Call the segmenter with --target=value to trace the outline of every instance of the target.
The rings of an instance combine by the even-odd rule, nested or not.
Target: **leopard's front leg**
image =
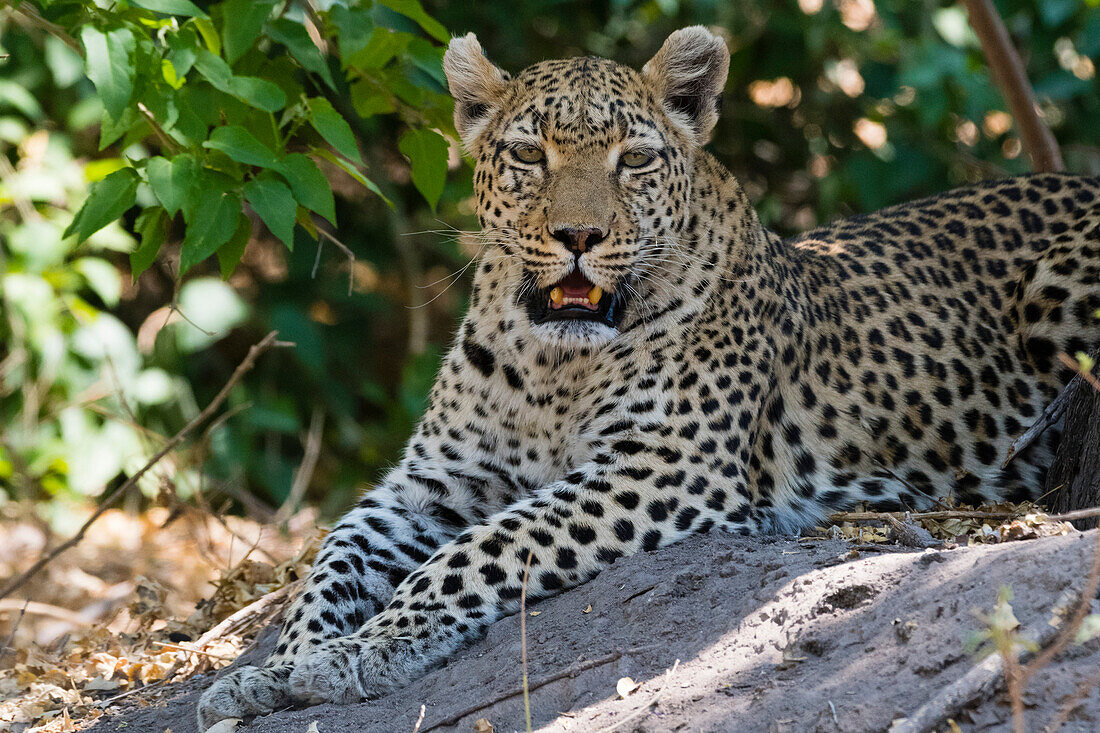
[[[653,470],[653,458],[668,454],[667,447],[648,449],[633,442],[628,460],[604,458],[491,517],[486,523],[463,532],[402,582],[388,606],[352,635],[326,641],[293,669],[290,682],[295,695],[307,699],[345,702],[378,697],[415,679],[482,633],[495,620],[518,611],[525,565],[529,554],[532,558],[527,597],[545,597],[586,581],[619,557],[664,546],[689,534],[718,525],[746,532],[750,520],[741,495],[710,485],[702,472],[694,476],[682,470]]]
[[[261,667],[240,667],[218,679],[202,696],[197,712],[200,731],[221,719],[268,713],[295,703],[290,686],[291,671],[327,640],[353,633],[384,608],[403,579],[474,518],[464,516],[429,492],[418,491],[417,480],[401,467],[391,474],[390,483],[377,489],[352,510],[326,538],[304,588],[287,611],[276,648]]]

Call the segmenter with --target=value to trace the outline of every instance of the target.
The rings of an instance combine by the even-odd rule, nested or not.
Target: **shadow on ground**
[[[1045,624],[1058,597],[1080,586],[1094,546],[1093,533],[944,551],[866,553],[847,560],[850,546],[838,541],[809,542],[712,534],[692,538],[667,549],[626,558],[584,586],[532,606],[527,625],[533,723],[538,731],[596,731],[616,724],[619,731],[882,731],[963,675],[975,661],[963,650],[968,636],[980,626],[973,609],[991,610],[1001,585],[1012,586],[1014,610],[1022,625]],[[314,720],[320,733],[413,731],[422,704],[426,712],[420,731],[473,731],[476,719],[487,718],[498,733],[524,729],[518,616],[494,624],[486,638],[456,656],[451,663],[382,700],[351,706],[323,705],[256,718],[237,733],[304,733]],[[194,709],[199,693],[213,678],[209,676],[167,689],[150,705],[119,710],[98,720],[93,732],[195,733]],[[1068,651],[1030,684],[1027,696],[1029,729],[1042,729],[1081,681],[1100,670],[1100,641]],[[964,731],[1007,730],[1010,710],[999,695],[964,713],[958,722]],[[1070,716],[1062,731],[1100,730],[1100,695],[1094,690]],[[615,693],[617,679],[628,676],[644,684],[625,700]],[[269,636],[241,662],[255,662]],[[677,659],[681,662],[673,675],[665,676]]]

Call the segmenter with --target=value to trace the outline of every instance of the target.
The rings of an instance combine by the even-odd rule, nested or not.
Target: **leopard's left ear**
[[[642,69],[642,73],[656,88],[666,110],[673,119],[688,128],[694,135],[699,146],[705,143],[718,119],[721,93],[727,77],[730,58],[728,49],[723,39],[702,26],[691,26],[677,31],[670,35],[657,53]]]

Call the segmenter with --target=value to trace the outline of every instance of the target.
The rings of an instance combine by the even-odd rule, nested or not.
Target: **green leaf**
[[[193,17],[208,18],[207,14],[188,0],[129,0],[130,4],[160,13]]]
[[[189,154],[180,154],[169,160],[162,157],[151,158],[146,165],[146,171],[153,193],[170,216],[174,216],[184,205],[197,180],[199,167],[194,157]]]
[[[164,81],[175,90],[180,89],[185,82],[184,78],[177,74],[176,69],[168,59],[166,58],[161,60],[161,70]]]
[[[217,56],[221,53],[221,41],[217,32],[209,18],[195,18],[187,23],[192,25],[198,30],[210,52]]]
[[[415,21],[434,38],[442,43],[449,43],[450,35],[446,28],[438,21],[431,17],[424,9],[418,0],[379,0],[379,4],[389,8]]]
[[[336,224],[336,219],[333,193],[327,180],[313,161],[303,154],[295,153],[286,156],[276,169],[289,183],[295,198],[299,203]]]
[[[371,81],[364,79],[354,83],[351,87],[351,100],[356,112],[360,117],[367,118],[377,114],[387,114],[396,111],[396,105],[392,94],[389,90],[379,88]]]
[[[152,265],[164,240],[166,215],[165,210],[159,207],[151,207],[144,210],[138,217],[135,228],[140,235],[140,243],[138,249],[130,254],[131,273],[135,282],[142,273]]]
[[[284,92],[274,83],[254,77],[234,76],[229,66],[223,59],[204,49],[199,49],[193,66],[218,90],[231,95],[242,101],[265,111],[274,112],[285,106],[286,100]]]
[[[448,142],[439,134],[427,129],[411,130],[403,135],[399,142],[399,150],[410,159],[413,183],[434,210],[443,191],[446,179],[448,154]]]
[[[267,226],[270,231],[293,250],[295,217],[297,204],[291,190],[281,182],[270,178],[258,178],[244,185],[245,198]]]
[[[207,148],[221,151],[234,160],[249,165],[260,166],[266,168],[276,168],[279,163],[278,157],[265,145],[244,128],[239,126],[216,127],[212,132],[209,140],[203,142],[203,146]]]
[[[351,160],[363,164],[353,131],[345,119],[336,111],[328,100],[323,98],[310,98],[308,102],[310,124],[335,150]]]
[[[282,89],[274,83],[256,77],[246,76],[235,76],[230,81],[228,91],[231,95],[252,106],[268,112],[274,112],[283,108],[286,104],[286,96]]]
[[[85,26],[81,32],[81,39],[85,47],[88,75],[94,84],[107,112],[113,120],[118,120],[128,105],[132,95],[135,69],[131,61],[136,46],[133,34],[126,28],[119,28],[106,33],[91,26]]]
[[[229,84],[233,77],[232,71],[228,64],[218,56],[205,49],[197,49],[194,60],[194,68],[218,90],[229,93]]]
[[[356,68],[366,70],[379,70],[398,54],[404,50],[413,37],[409,34],[399,32],[383,27],[375,27],[367,44],[361,49],[348,58],[347,63]]]
[[[277,0],[227,0],[223,5],[223,33],[225,56],[231,65],[251,47],[258,37]]]
[[[442,64],[445,49],[439,46],[433,45],[427,40],[420,38],[415,38],[410,41],[407,49],[407,53],[415,66],[429,76],[438,86],[440,90],[446,91],[448,87]]]
[[[195,179],[193,184],[181,206],[181,211],[185,220],[189,224],[193,221],[197,220],[202,209],[211,206],[212,196],[237,191],[240,186],[240,182],[220,171],[200,165],[195,172]]]
[[[354,9],[338,4],[333,6],[329,12],[329,17],[335,24],[338,31],[340,56],[346,59],[366,46],[374,26],[368,11],[358,7]]]
[[[242,212],[239,217],[236,230],[229,240],[217,250],[217,256],[221,273],[223,280],[227,280],[232,275],[243,256],[244,251],[251,237],[252,223],[251,219]]]
[[[224,193],[215,189],[205,189],[201,195],[199,205],[194,208],[181,248],[180,272],[181,276],[193,266],[215,253],[236,231],[241,210],[241,200],[238,193]]]
[[[184,77],[189,72],[193,65],[196,57],[198,36],[191,28],[185,28],[176,33],[167,35],[166,39],[170,51],[166,57],[179,77]]]
[[[63,233],[63,237],[67,237],[75,233],[81,242],[110,223],[116,220],[134,204],[139,177],[132,168],[124,168],[110,174],[103,179],[91,185],[88,198],[73,220]]]
[[[381,198],[391,209],[395,208],[394,203],[382,193],[381,189],[373,181],[366,177],[354,166],[347,161],[324,149],[314,147],[310,150],[317,155],[324,158],[339,167],[351,176],[358,182],[366,188]]]
[[[269,34],[272,39],[286,46],[292,56],[306,69],[321,76],[330,88],[335,88],[334,82],[325,59],[302,24],[283,17],[272,22],[269,27]]]
[[[135,130],[139,131],[138,137],[144,138],[148,134],[153,134],[147,120],[135,109],[127,106],[118,120],[113,119],[105,107],[102,112],[100,123],[100,137],[99,150],[103,150],[123,136],[131,136]]]

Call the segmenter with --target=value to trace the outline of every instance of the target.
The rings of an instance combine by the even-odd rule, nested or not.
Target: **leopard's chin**
[[[619,336],[620,332],[617,328],[601,323],[588,320],[571,319],[546,322],[540,324],[532,323],[531,332],[542,343],[562,350],[597,349],[612,341]]]

